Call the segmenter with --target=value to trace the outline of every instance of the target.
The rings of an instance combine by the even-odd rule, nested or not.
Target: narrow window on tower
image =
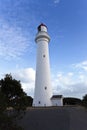
[[[45,55],[42,56],[45,58]]]
[[[42,102],[39,101],[38,103],[40,104]]]
[[[45,91],[47,89],[46,85],[45,87]]]

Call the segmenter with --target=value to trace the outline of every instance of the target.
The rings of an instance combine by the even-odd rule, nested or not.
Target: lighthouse
[[[50,73],[50,69],[49,54],[49,46],[50,38],[47,31],[48,31],[47,26],[43,24],[40,24],[37,29],[38,29],[38,31],[36,35],[35,40],[37,46],[37,50],[36,65],[36,70],[35,85],[34,98],[33,102],[33,106],[37,107],[52,106],[51,98],[52,96],[51,79]]]

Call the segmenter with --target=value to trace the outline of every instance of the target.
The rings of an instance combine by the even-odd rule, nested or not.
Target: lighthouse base
[[[33,105],[33,107],[47,107],[52,106],[52,101],[50,99],[49,102],[44,101],[46,102],[42,102],[41,100],[35,101],[37,100],[34,100]]]
[[[34,99],[33,103],[33,107],[44,107],[57,106],[63,106],[63,96],[61,95],[54,95],[50,98],[49,102],[46,102],[47,100],[43,102],[40,100],[36,100]]]

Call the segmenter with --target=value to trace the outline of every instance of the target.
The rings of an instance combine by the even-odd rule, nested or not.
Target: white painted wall
[[[36,63],[36,72],[35,87],[35,91],[34,95],[33,106],[52,106],[51,98],[52,96],[51,80],[50,77],[50,67],[49,58],[49,54],[48,43],[50,39],[47,33],[46,31],[45,33],[45,29],[47,32],[46,27],[44,29],[44,26],[42,26],[41,29],[43,31],[38,32],[37,36],[36,34],[36,38],[35,40],[37,44],[37,56],[36,60],[37,58]]]
[[[63,106],[63,98],[53,98],[55,99],[51,99],[52,103],[52,106]]]

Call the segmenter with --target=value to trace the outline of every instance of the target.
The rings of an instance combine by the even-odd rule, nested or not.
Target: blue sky
[[[37,32],[37,27],[41,22],[45,23],[48,27],[48,32],[51,38],[50,45],[49,43],[50,56],[52,87],[54,95],[55,94],[63,94],[63,96],[68,96],[82,98],[86,93],[87,95],[87,0],[43,0],[45,1],[39,0],[0,0],[0,78],[4,78],[3,77],[6,73],[10,73],[14,76],[13,77],[21,81],[23,88],[27,93],[27,94],[32,96],[33,98],[34,88],[35,77],[36,57],[36,45],[34,40]]]

